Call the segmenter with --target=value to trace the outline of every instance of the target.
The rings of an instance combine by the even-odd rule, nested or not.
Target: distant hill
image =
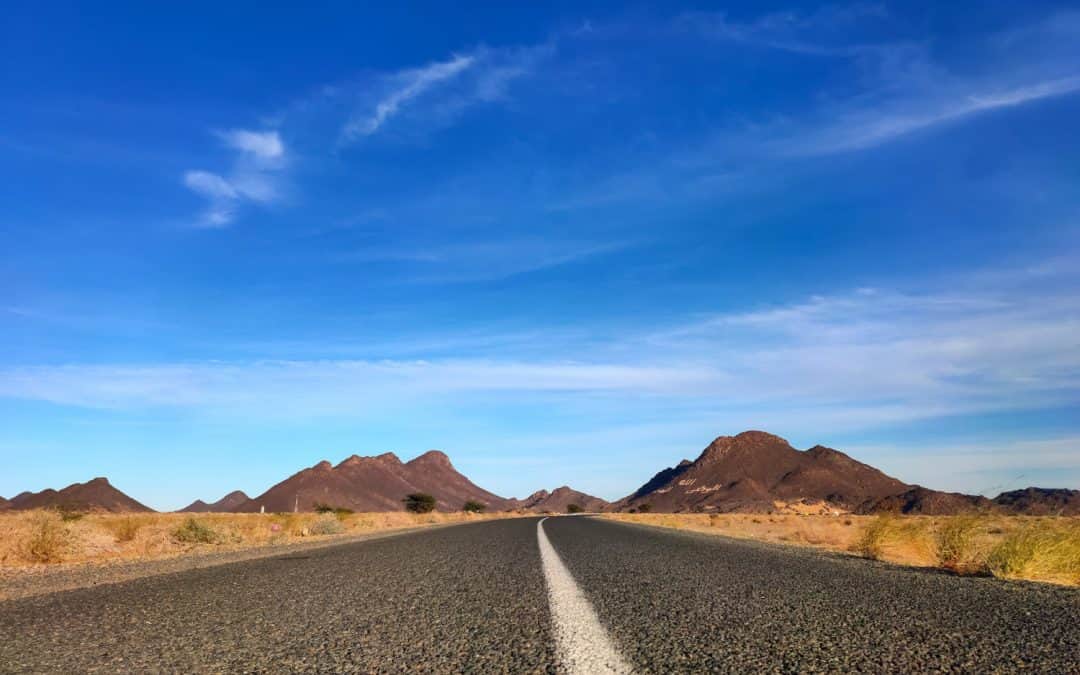
[[[868,500],[854,509],[858,513],[892,513],[916,515],[944,515],[995,511],[997,505],[991,500],[982,496],[938,491],[919,486],[914,486],[899,494]]]
[[[723,436],[716,439],[693,462],[685,460],[675,467],[662,470],[635,492],[612,506],[617,510],[627,510],[645,505],[653,511],[765,511],[773,509],[775,501],[820,500],[850,509],[869,500],[903,492],[911,487],[838,451],[820,445],[805,451],[795,450],[785,439],[760,431],[748,431],[734,436]]]
[[[212,503],[207,503],[201,500],[197,500],[183,509],[179,512],[202,513],[225,513],[234,512],[239,507],[251,499],[242,491],[237,490],[229,493],[219,500]]]
[[[564,513],[571,504],[577,504],[586,512],[600,512],[607,509],[609,503],[602,499],[573,489],[568,486],[562,486],[549,493],[547,490],[539,490],[523,500],[510,500],[514,508],[541,513]]]
[[[994,498],[993,502],[1007,511],[1032,515],[1080,515],[1080,490],[1039,488],[1035,487],[1029,487],[1024,489],[1004,492]]]
[[[404,464],[393,452],[372,457],[352,456],[335,466],[325,461],[303,470],[272,487],[264,493],[240,505],[237,511],[256,512],[263,508],[268,512],[310,511],[320,504],[357,511],[398,511],[404,508],[403,499],[407,494],[419,492],[431,494],[436,498],[437,508],[444,511],[460,511],[466,501],[477,501],[486,505],[489,510],[504,510],[513,506],[511,501],[480,488],[456,470],[443,452],[432,450]]]
[[[834,449],[818,446],[802,451],[795,449],[783,438],[760,431],[749,431],[715,439],[694,461],[684,460],[676,466],[662,470],[633,493],[611,505],[612,510],[648,509],[661,512],[703,511],[718,512],[742,511],[759,512],[818,504],[825,510],[849,511],[859,513],[897,513],[932,515],[974,512],[1004,512],[1030,514],[1080,514],[1080,491],[1033,488],[1003,493],[992,500],[982,496],[945,492],[905,483]]]
[[[9,500],[7,509],[22,510],[41,508],[62,508],[75,510],[121,512],[151,512],[152,510],[112,486],[106,478],[99,477],[85,483],[76,483],[60,490],[48,489],[36,493],[24,492]]]
[[[10,501],[2,497],[0,497],[0,510],[4,510],[10,507]]]

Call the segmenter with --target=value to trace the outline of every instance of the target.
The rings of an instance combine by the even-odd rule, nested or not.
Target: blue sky
[[[104,476],[148,505],[165,510],[240,488],[253,494],[319,459],[394,451],[405,458],[439,447],[479,485],[515,497],[566,483],[609,499],[625,495],[661,468],[697,454],[714,436],[760,427],[801,446],[830,444],[903,479],[937,488],[991,493],[1028,484],[1080,488],[1080,12],[1064,3],[702,4],[613,5],[575,2],[531,7],[365,7],[347,2],[297,10],[245,3],[5,5],[0,34],[0,495]]]

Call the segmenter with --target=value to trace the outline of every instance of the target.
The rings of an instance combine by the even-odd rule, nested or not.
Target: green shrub
[[[31,534],[26,543],[25,548],[26,557],[33,562],[47,563],[60,561],[71,542],[71,536],[61,519],[52,514],[43,513],[34,520]]]
[[[638,506],[638,513],[648,513],[653,509],[650,503],[645,503]]]
[[[403,500],[408,511],[415,513],[428,513],[434,511],[436,504],[436,499],[432,495],[424,493],[413,493],[406,496]]]
[[[1018,529],[1007,535],[988,555],[987,566],[991,574],[997,577],[1047,580],[1075,584],[1080,583],[1080,525],[1076,521],[1054,522],[1042,522],[1037,521],[1022,524]]]
[[[345,520],[347,516],[351,515],[355,512],[348,508],[332,506],[324,503],[316,503],[314,507],[315,512],[321,514],[334,514],[339,521]]]
[[[185,522],[174,531],[173,536],[178,542],[185,543],[192,543],[215,544],[222,541],[221,535],[208,525],[194,518],[188,518]]]
[[[64,522],[71,522],[79,520],[85,515],[84,511],[73,505],[69,504],[60,504],[54,508]]]
[[[478,501],[472,500],[467,500],[463,506],[463,511],[468,512],[474,513],[478,513],[482,512],[486,509],[486,505]]]
[[[960,573],[974,573],[983,572],[986,566],[977,549],[977,539],[981,523],[979,518],[974,516],[954,516],[946,519],[935,532],[934,547],[937,563],[940,567]]]
[[[859,539],[854,546],[855,552],[864,557],[872,559],[881,559],[884,543],[892,528],[894,517],[888,514],[882,514],[869,523],[864,529]]]
[[[572,504],[567,505],[566,510],[567,513],[580,513],[584,510],[581,505],[574,503],[570,503]]]
[[[310,528],[310,533],[314,535],[330,535],[339,534],[344,531],[344,527],[335,514],[335,517],[324,517],[320,518],[313,523]]]
[[[134,517],[128,516],[109,523],[108,527],[112,532],[118,542],[128,542],[133,541],[136,537],[143,524],[141,520]]]

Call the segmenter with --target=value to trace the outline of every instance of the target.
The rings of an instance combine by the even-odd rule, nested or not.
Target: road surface
[[[0,672],[468,672],[472,673],[529,672],[923,672],[927,671],[1080,673],[1080,592],[1063,588],[956,577],[809,551],[578,517],[489,521],[184,572],[0,603]]]

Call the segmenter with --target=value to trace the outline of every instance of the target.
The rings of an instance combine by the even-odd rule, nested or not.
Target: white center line
[[[580,589],[549,540],[544,530],[543,524],[547,517],[538,522],[537,533],[543,569],[547,586],[554,627],[557,656],[563,671],[571,675],[629,674],[633,670],[619,653],[598,618],[592,606]]]

